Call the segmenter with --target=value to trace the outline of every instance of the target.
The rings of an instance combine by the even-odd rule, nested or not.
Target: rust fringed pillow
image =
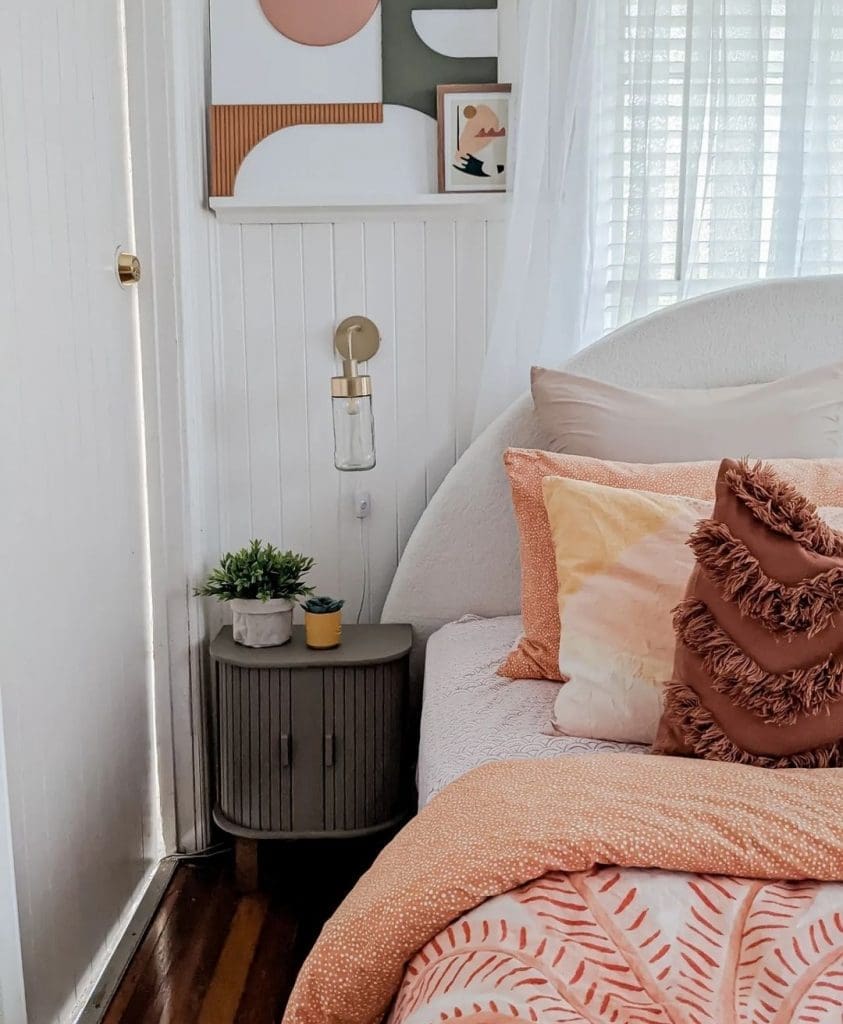
[[[697,559],[685,599],[673,613],[677,643],[673,679],[665,687],[665,709],[654,751],[769,767],[843,767],[843,541],[841,508],[818,510],[768,465],[724,460],[718,475],[713,518],[700,522],[688,541]]]

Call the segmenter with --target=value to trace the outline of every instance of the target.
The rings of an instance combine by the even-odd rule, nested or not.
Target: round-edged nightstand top
[[[381,624],[347,625],[342,626],[342,644],[326,651],[307,648],[304,626],[294,626],[291,642],[278,647],[262,648],[249,648],[233,641],[231,626],[224,627],[212,642],[210,649],[211,658],[218,662],[249,668],[264,669],[281,668],[285,669],[362,666],[396,661],[408,654],[412,646],[412,627],[404,624]]]

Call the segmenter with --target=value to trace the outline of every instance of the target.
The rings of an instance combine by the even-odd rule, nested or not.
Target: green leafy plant
[[[313,614],[326,614],[340,611],[344,605],[344,600],[336,599],[325,596],[319,596],[317,597],[312,597],[303,603],[304,610]]]
[[[223,601],[238,599],[257,599],[265,602],[272,599],[295,600],[313,593],[313,588],[306,585],[303,578],[313,568],[314,562],[312,558],[289,551],[283,552],[270,543],[265,544],[260,540],[252,540],[248,546],[236,552],[224,554],[218,566],[209,574],[205,583],[193,592],[198,596],[211,596]]]

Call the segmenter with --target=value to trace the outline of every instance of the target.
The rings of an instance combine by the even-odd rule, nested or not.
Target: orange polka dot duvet
[[[728,763],[599,753],[553,760],[493,763],[474,770],[444,790],[389,845],[325,927],[299,977],[285,1015],[285,1024],[375,1024],[389,1012],[391,1024],[489,1024],[512,1020],[576,1024],[841,1024],[843,1013],[843,769],[770,770]]]

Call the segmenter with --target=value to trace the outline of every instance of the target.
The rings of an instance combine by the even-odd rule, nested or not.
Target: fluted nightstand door
[[[367,829],[393,817],[398,811],[401,795],[401,730],[407,668],[401,661],[373,666],[326,670],[324,682],[324,731],[326,750],[324,782],[325,829],[345,831]]]
[[[222,662],[218,669],[218,805],[227,819],[240,827],[275,832],[287,832],[293,830],[292,775],[292,722],[291,677],[289,671],[247,668]]]

